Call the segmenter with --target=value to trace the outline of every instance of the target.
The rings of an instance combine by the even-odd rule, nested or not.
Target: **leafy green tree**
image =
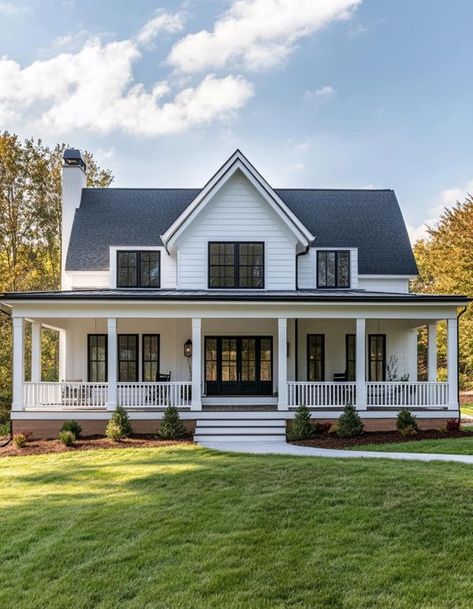
[[[463,202],[458,202],[450,209],[445,209],[437,225],[429,228],[427,238],[417,242],[414,247],[414,251],[419,269],[420,276],[412,285],[414,291],[422,293],[461,294],[473,296],[473,197],[468,195]],[[460,321],[460,361],[461,385],[465,387],[473,383],[473,309],[470,304]],[[441,322],[438,331],[439,378],[446,378],[446,324]],[[420,346],[424,353],[427,338],[425,332],[420,340]]]
[[[41,140],[29,139],[22,141],[17,135],[4,132],[0,134],[0,291],[59,289],[60,285],[61,203],[61,175],[62,159],[66,144],[59,144],[52,148],[44,145]],[[11,323],[9,318],[0,312],[0,409],[8,406],[11,400],[11,370],[12,354]],[[50,331],[44,333],[43,344],[43,378],[54,380],[57,375],[57,333]],[[90,153],[85,152],[84,157],[87,164],[87,185],[93,187],[108,187],[114,179],[110,171],[99,167]],[[28,349],[28,338],[25,345]]]

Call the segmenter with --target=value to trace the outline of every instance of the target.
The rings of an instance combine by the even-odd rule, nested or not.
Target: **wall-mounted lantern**
[[[188,358],[190,358],[192,355],[192,341],[193,340],[189,339],[184,343],[184,356]]]

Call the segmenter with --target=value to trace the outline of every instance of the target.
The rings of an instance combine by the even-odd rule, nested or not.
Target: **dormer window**
[[[209,278],[208,282],[209,288],[264,289],[264,242],[209,242]]]
[[[150,251],[142,250],[140,251],[117,251],[117,288],[160,288],[160,251]]]
[[[350,288],[350,252],[345,250],[332,250],[334,251],[319,250],[317,253],[317,288]]]

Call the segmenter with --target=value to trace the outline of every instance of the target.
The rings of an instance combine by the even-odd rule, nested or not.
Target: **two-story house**
[[[15,431],[29,430],[40,436],[55,436],[64,419],[79,419],[85,433],[101,433],[117,404],[127,407],[136,432],[155,432],[166,406],[175,404],[198,438],[250,437],[262,440],[281,437],[297,406],[304,404],[313,409],[313,419],[336,420],[346,402],[356,404],[367,429],[392,429],[399,407],[410,407],[423,427],[435,427],[458,415],[457,310],[468,301],[462,296],[422,295],[409,293],[409,282],[418,272],[399,205],[393,190],[273,189],[240,151],[236,151],[200,189],[86,188],[86,166],[78,150],[65,150],[63,172],[62,291],[2,294],[0,300],[11,311],[14,337],[14,361],[12,418]],[[41,327],[56,328],[60,334],[60,374],[57,382],[41,382]],[[437,375],[436,329],[438,320],[448,320],[448,381],[439,383]],[[417,381],[417,331],[428,325],[428,381]],[[32,323],[31,378],[25,379],[24,323]]]

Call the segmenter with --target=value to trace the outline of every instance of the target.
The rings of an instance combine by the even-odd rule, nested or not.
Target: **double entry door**
[[[205,338],[205,382],[207,395],[272,395],[273,389],[273,345],[272,337],[260,336],[240,336],[236,337],[219,336]]]

